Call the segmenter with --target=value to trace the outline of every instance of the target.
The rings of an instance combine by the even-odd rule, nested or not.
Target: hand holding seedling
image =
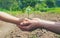
[[[36,29],[37,28],[43,28],[53,32],[58,33],[60,34],[60,22],[54,22],[50,21],[42,20],[38,18],[34,18],[30,19],[26,18],[20,19],[11,15],[8,14],[3,12],[0,12],[0,20],[1,20],[12,23],[16,24],[21,30],[26,31],[32,31]]]

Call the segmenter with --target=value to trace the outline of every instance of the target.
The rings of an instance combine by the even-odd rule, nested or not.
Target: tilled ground
[[[21,31],[18,27],[14,25],[15,26],[14,30],[11,30],[11,32],[9,34],[4,37],[7,38],[60,38],[60,35],[57,34],[46,30],[44,29],[37,29],[31,32]],[[59,23],[60,19],[60,14],[56,14],[46,13],[48,14],[42,13],[44,14],[30,14],[30,18],[38,18],[46,20],[55,21],[57,22],[58,21]],[[29,17],[25,14],[23,15],[17,15],[17,17],[23,17],[21,16],[25,17]],[[0,25],[4,25],[2,24],[0,24]],[[0,23],[1,23],[1,22],[0,21]],[[7,23],[6,24],[7,26]]]

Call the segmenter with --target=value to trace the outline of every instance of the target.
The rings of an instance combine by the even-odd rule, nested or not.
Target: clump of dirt
[[[10,38],[60,38],[60,35],[57,34],[50,31],[48,31],[45,29],[37,29],[31,32],[23,31],[21,30],[16,26],[14,30],[10,33]],[[30,14],[30,18],[38,18],[46,20],[55,21],[57,22],[58,21],[59,23],[60,19],[60,14],[56,14],[46,13],[48,14],[43,13],[41,14]],[[17,17],[23,17],[21,16],[26,17],[28,16],[25,14],[23,15],[17,15]]]

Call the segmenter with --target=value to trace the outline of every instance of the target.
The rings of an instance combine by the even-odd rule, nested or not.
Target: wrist
[[[39,27],[41,28],[45,28],[50,25],[55,25],[55,22],[43,20],[39,20]]]
[[[37,24],[39,28],[44,28],[44,24],[45,26],[47,24],[45,20],[38,19],[40,20],[36,20],[38,21]]]
[[[42,22],[38,22],[37,24],[38,28],[43,28],[43,24],[40,23]]]
[[[18,25],[20,23],[19,20],[21,19],[17,18],[16,18],[14,23]]]

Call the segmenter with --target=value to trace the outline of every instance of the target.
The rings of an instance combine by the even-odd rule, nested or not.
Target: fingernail
[[[20,25],[23,25],[23,23],[20,23]]]

